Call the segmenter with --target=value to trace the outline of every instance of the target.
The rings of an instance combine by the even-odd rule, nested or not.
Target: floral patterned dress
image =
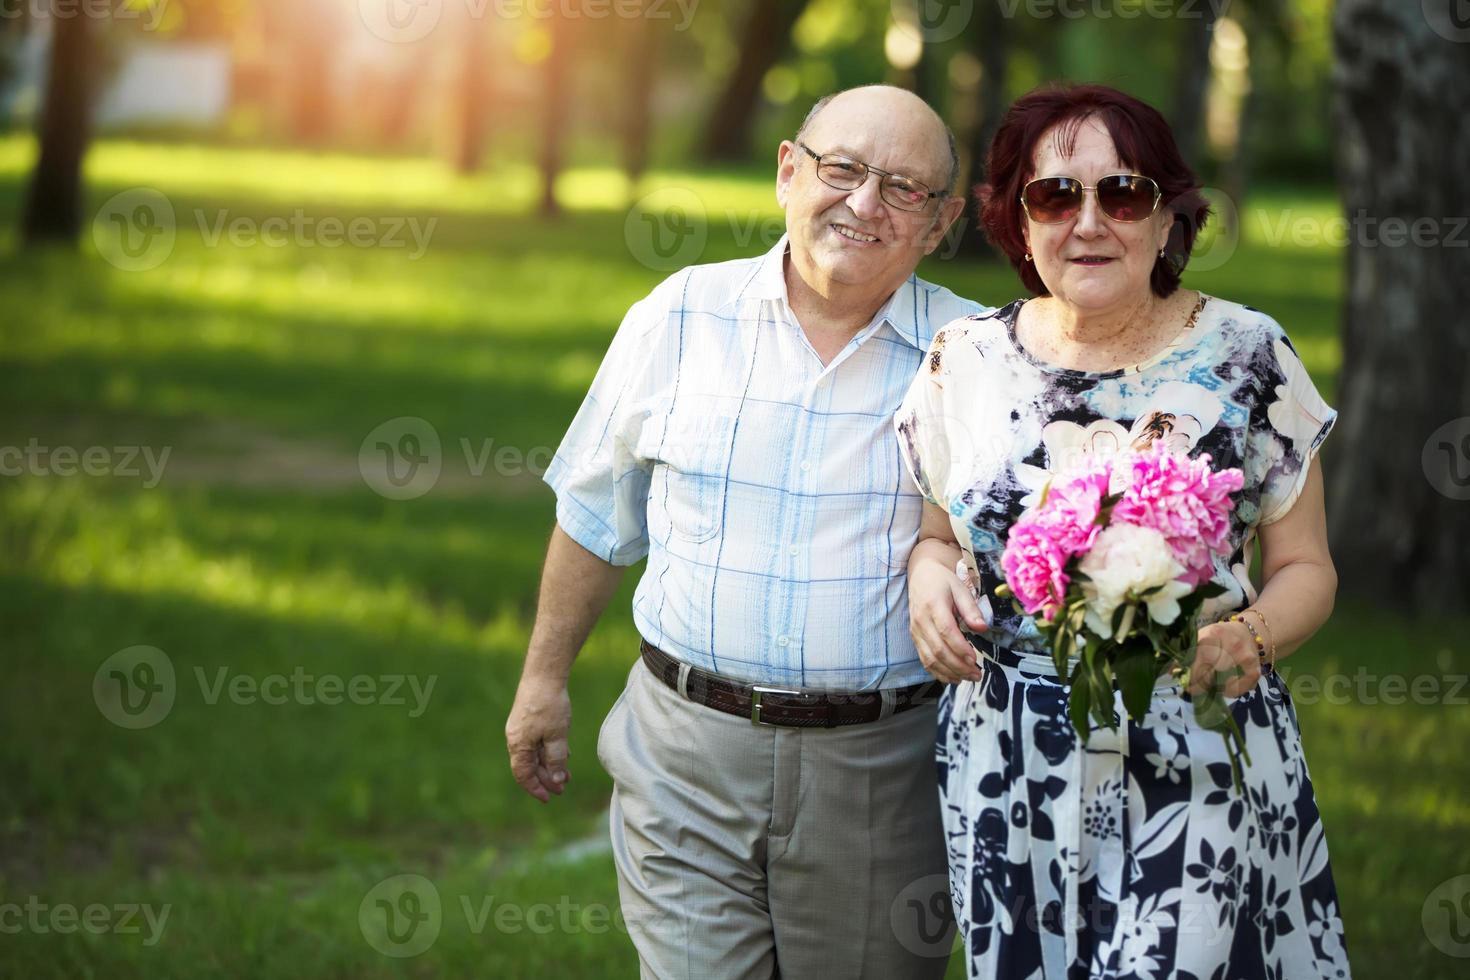
[[[1120,730],[1098,729],[1079,741],[1066,718],[1066,695],[1035,622],[995,595],[1007,530],[1050,478],[1090,453],[1113,453],[1162,441],[1179,453],[1210,455],[1215,468],[1240,467],[1246,477],[1231,522],[1232,557],[1218,559],[1214,579],[1228,591],[1205,605],[1203,622],[1218,620],[1256,599],[1248,572],[1257,528],[1285,516],[1304,488],[1310,463],[1335,422],[1279,324],[1255,309],[1205,296],[1176,340],[1146,362],[1115,372],[1093,373],[1053,368],[1022,349],[1014,334],[1021,303],[953,322],[941,330],[895,421],[904,457],[925,499],[947,511],[964,555],[963,566],[991,627],[973,640],[984,657],[982,681],[948,686],[941,702],[937,754],[953,901],[972,978],[1118,978],[1208,980],[1347,978],[1349,969],[1327,849],[1289,692],[1274,672],[1230,705],[1251,754],[1242,793],[1234,790],[1223,738],[1198,726],[1177,682],[1161,678],[1145,719],[1131,723],[1119,702]]]

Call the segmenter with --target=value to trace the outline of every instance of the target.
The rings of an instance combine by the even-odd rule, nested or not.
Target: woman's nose
[[[1095,190],[1089,188],[1084,191],[1080,210],[1074,226],[1074,232],[1082,237],[1094,237],[1104,231],[1104,218],[1099,206]]]

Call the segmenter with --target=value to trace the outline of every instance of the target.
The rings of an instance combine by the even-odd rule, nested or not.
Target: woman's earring
[[[1161,247],[1157,255],[1161,258],[1165,256],[1166,247]]]
[[[1029,250],[1025,252],[1024,259],[1028,263],[1033,261],[1032,253]]]

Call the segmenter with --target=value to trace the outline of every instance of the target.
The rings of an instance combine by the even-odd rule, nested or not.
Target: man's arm
[[[506,737],[513,775],[524,790],[544,803],[552,793],[560,795],[569,776],[567,765],[571,709],[567,685],[572,663],[619,584],[624,568],[601,560],[572,539],[559,525],[554,527],[548,546],[540,587],[537,613],[516,697],[506,724]]]
[[[987,632],[988,627],[978,605],[960,580],[955,570],[962,553],[955,538],[948,514],[934,504],[924,501],[919,539],[908,561],[910,630],[922,663],[935,678],[947,684],[980,680],[982,676],[975,649],[963,635],[959,619],[974,633]]]

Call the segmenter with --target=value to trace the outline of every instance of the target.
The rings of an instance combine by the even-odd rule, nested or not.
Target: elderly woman
[[[911,628],[923,661],[947,686],[941,705],[937,753],[954,910],[965,940],[970,977],[1218,979],[1348,977],[1337,898],[1292,702],[1273,665],[1292,653],[1322,625],[1332,609],[1336,578],[1327,547],[1319,448],[1335,422],[1280,325],[1261,311],[1180,287],[1180,275],[1208,209],[1159,112],[1112,88],[1077,86],[1035,91],[1014,103],[994,137],[981,204],[988,237],[1010,257],[1032,298],[949,324],[939,334],[896,419],[907,465],[927,502],[921,537],[910,558]],[[1242,792],[1234,789],[1224,739],[1200,727],[1180,685],[1162,676],[1145,719],[1124,725],[1077,739],[1065,714],[1067,689],[1056,676],[1037,624],[996,594],[1007,532],[1051,477],[1091,455],[1139,450],[1155,442],[1245,473],[1231,521],[1232,557],[1217,560],[1214,580],[1227,590],[1203,608],[1194,694],[1220,683],[1250,753]],[[1249,571],[1257,541],[1264,560],[1258,594]]]

